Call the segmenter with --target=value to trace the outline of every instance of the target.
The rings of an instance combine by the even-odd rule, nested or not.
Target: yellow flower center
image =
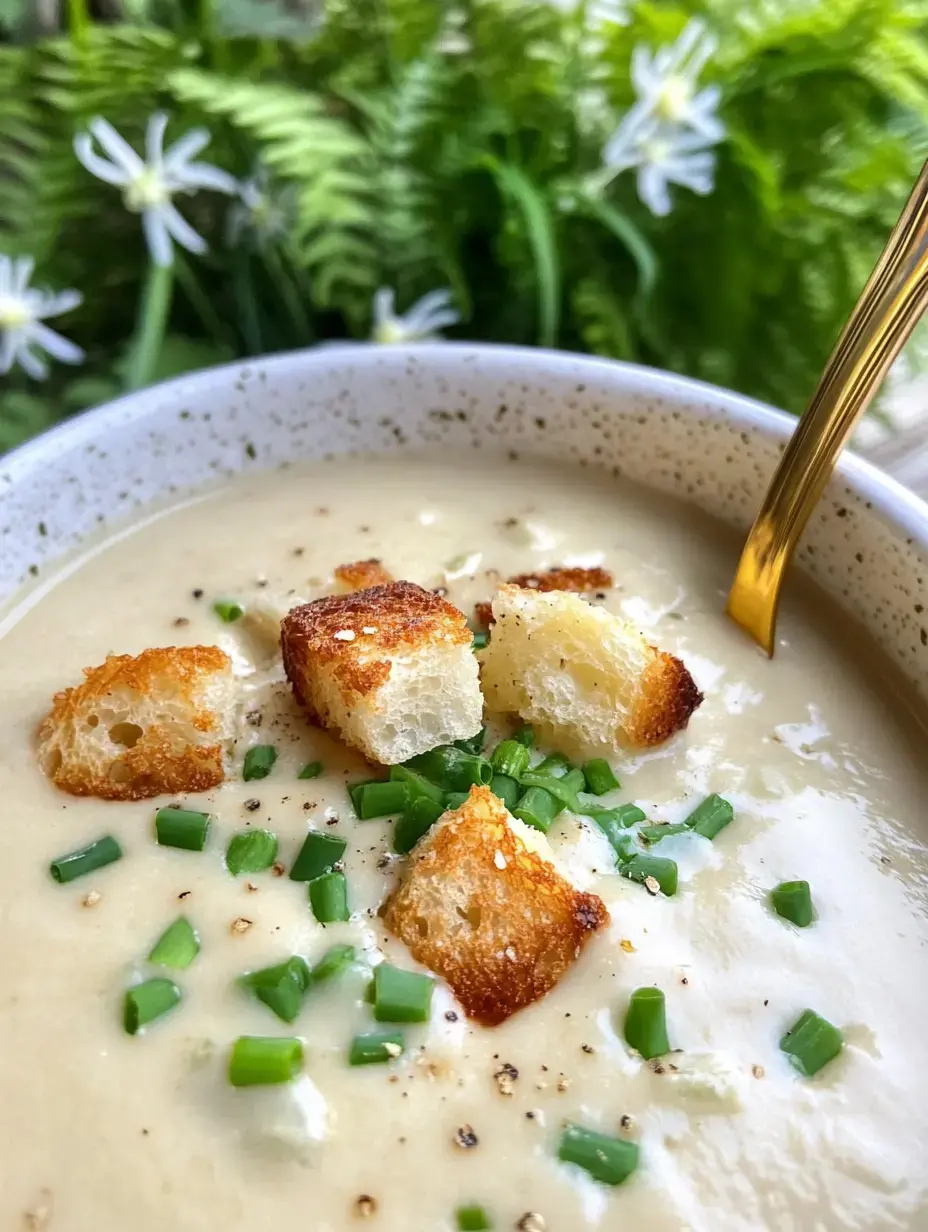
[[[10,296],[0,295],[0,329],[16,329],[21,328],[31,323],[33,319],[32,315],[23,300]]]
[[[171,198],[160,175],[156,172],[147,169],[126,186],[124,194],[124,200],[127,208],[132,212],[141,213],[150,208],[166,203]]]
[[[685,118],[693,95],[692,83],[680,76],[670,76],[663,84],[658,94],[656,102],[656,112],[661,118],[670,122],[678,122]]]
[[[374,340],[381,344],[393,344],[407,341],[406,333],[401,323],[395,320],[388,320],[377,326],[374,332]]]

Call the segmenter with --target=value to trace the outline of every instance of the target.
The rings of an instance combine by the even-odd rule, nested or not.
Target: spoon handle
[[[927,162],[882,254],[836,344],[817,387],[780,460],[744,548],[727,602],[727,612],[772,657],[779,596],[784,573],[807,521],[828,480],[839,452],[928,304],[928,166]]]

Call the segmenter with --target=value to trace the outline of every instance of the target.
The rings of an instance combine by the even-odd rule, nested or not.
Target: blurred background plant
[[[540,343],[642,362],[705,378],[799,412],[928,151],[928,0],[344,0],[0,0],[0,255],[0,411],[0,450],[78,410],[154,380],[229,359],[345,338],[385,341],[435,335],[507,343]]]

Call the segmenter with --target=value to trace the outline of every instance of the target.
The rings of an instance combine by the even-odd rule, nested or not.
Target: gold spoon
[[[842,447],[928,304],[928,166],[927,162],[882,254],[838,340],[817,387],[782,456],[745,544],[725,611],[772,657],[780,592],[784,574],[807,521],[824,488]]]

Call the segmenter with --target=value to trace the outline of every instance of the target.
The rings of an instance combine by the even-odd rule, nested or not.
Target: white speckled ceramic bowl
[[[641,368],[553,352],[468,345],[431,345],[407,348],[341,347],[317,349],[213,369],[138,393],[70,421],[0,460],[0,603],[28,585],[38,586],[55,560],[104,524],[118,525],[152,502],[219,476],[338,454],[437,447],[515,451],[601,468],[674,494],[746,532],[794,420],[740,396],[704,384]],[[850,455],[844,458],[807,530],[799,555],[800,565],[869,631],[924,696],[928,689],[928,506],[869,465]]]

